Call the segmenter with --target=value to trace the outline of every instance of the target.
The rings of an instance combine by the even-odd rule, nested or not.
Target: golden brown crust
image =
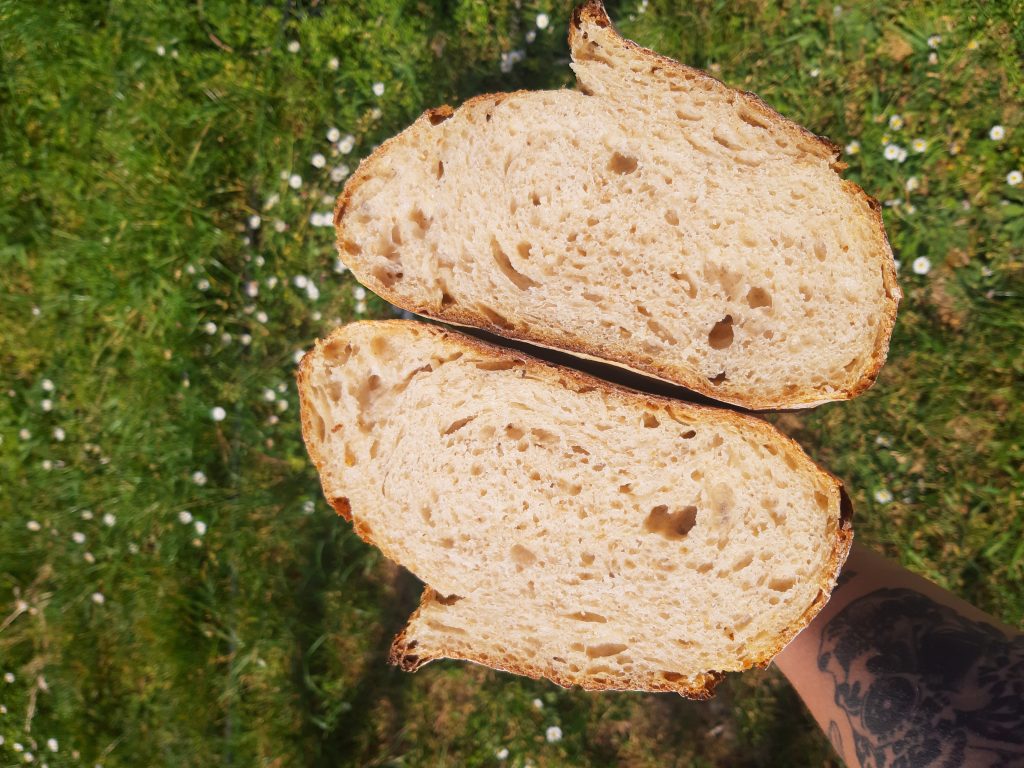
[[[387,300],[417,314],[453,324],[479,328],[503,337],[532,343],[577,355],[591,357],[678,385],[719,401],[754,410],[805,408],[828,402],[850,399],[862,393],[872,385],[885,361],[901,295],[897,282],[893,256],[884,229],[880,206],[853,182],[842,180],[847,189],[869,203],[868,215],[880,233],[879,260],[886,291],[886,304],[877,330],[870,362],[854,385],[830,393],[809,386],[784,395],[767,396],[761,392],[723,389],[698,372],[673,361],[638,357],[634,348],[624,345],[598,350],[585,339],[512,320],[501,326],[474,309],[458,305],[436,306],[399,295],[362,266],[357,256],[347,253],[345,247],[345,211],[356,190],[373,175],[376,167],[388,153],[392,143],[404,141],[407,135],[426,130],[451,117],[455,110],[446,105],[427,111],[404,131],[380,145],[359,167],[349,180],[338,200],[334,215],[339,253],[363,284]],[[708,74],[686,66],[623,38],[618,34],[599,0],[591,0],[575,9],[569,33],[570,49],[578,36],[587,34],[580,28],[587,22],[605,29],[636,56],[687,76],[712,81],[722,88],[730,87]],[[838,146],[780,115],[754,94],[729,88],[750,108],[775,125],[791,133],[809,152],[827,160],[838,175],[841,168]],[[484,105],[497,105],[516,93],[481,95],[467,100],[459,109],[465,111]]]
[[[464,351],[517,362],[525,367],[531,376],[576,392],[598,390],[633,407],[665,407],[684,419],[704,417],[719,423],[725,422],[747,432],[755,431],[790,455],[807,459],[832,482],[831,501],[835,503],[837,518],[836,534],[827,565],[820,577],[818,594],[799,619],[770,644],[750,657],[750,666],[766,666],[817,614],[827,602],[852,544],[852,506],[840,479],[811,460],[797,442],[759,418],[716,407],[679,402],[670,398],[649,394],[600,379],[579,371],[539,360],[519,351],[493,345],[445,327],[404,320],[355,322],[335,330],[326,340],[316,340],[315,350],[303,357],[297,375],[303,436],[311,458],[320,475],[325,495],[330,501],[343,498],[343,489],[330,488],[323,471],[325,460],[310,437],[312,433],[308,387],[309,370],[322,348],[337,340],[350,337],[355,329],[373,329],[375,334],[416,332],[433,336]],[[417,647],[407,634],[408,626],[395,638],[389,660],[410,672],[437,658],[453,657],[536,678],[545,677],[565,687],[578,685],[588,690],[621,690],[674,691],[691,698],[710,698],[714,685],[724,676],[713,670],[696,687],[684,681],[672,682],[647,675],[624,681],[598,681],[582,676],[571,678],[523,660],[494,657],[483,653],[460,653],[456,655],[432,655]],[[363,540],[377,547],[392,560],[398,560],[357,520],[353,528]],[[435,593],[427,587],[419,610],[410,618],[410,626]]]

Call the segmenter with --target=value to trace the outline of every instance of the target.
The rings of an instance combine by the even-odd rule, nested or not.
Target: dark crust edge
[[[591,357],[681,386],[718,401],[751,410],[799,409],[853,398],[872,387],[885,363],[902,293],[898,284],[893,254],[884,227],[880,204],[852,181],[840,179],[847,190],[867,203],[868,215],[880,233],[878,253],[886,296],[871,355],[859,377],[852,386],[827,393],[808,385],[791,394],[767,397],[757,391],[724,392],[699,373],[671,360],[649,361],[636,358],[626,346],[605,350],[603,355],[581,340],[571,339],[543,328],[497,326],[481,314],[461,305],[439,308],[399,295],[385,286],[359,264],[357,258],[346,255],[343,245],[345,239],[344,218],[348,205],[357,189],[372,176],[376,166],[387,154],[392,143],[450,118],[456,112],[450,105],[444,105],[426,111],[405,130],[384,142],[362,162],[344,187],[334,210],[337,249],[342,259],[362,283],[391,303],[425,317],[464,326],[479,328],[499,336],[541,345],[572,354]],[[821,148],[838,176],[845,165],[839,162],[840,148],[828,139],[819,136],[780,114],[754,94],[731,87],[710,75],[657,53],[621,36],[614,27],[600,0],[590,0],[574,9],[569,32],[570,50],[581,25],[588,22],[609,30],[623,45],[637,56],[660,64],[665,67],[712,81],[737,94],[762,116]],[[499,104],[507,98],[526,91],[479,95],[464,102],[459,111],[486,103]]]
[[[808,463],[808,471],[816,471],[827,477],[832,485],[831,501],[838,517],[835,542],[819,581],[819,592],[800,618],[777,637],[775,642],[752,655],[748,666],[767,667],[771,661],[820,611],[828,601],[853,542],[852,504],[841,480],[812,460],[797,442],[760,418],[716,407],[682,402],[670,398],[649,394],[600,379],[579,371],[543,361],[518,351],[492,345],[449,328],[408,320],[357,321],[338,328],[303,357],[296,374],[300,403],[300,417],[304,442],[320,477],[325,497],[344,518],[352,520],[355,532],[367,543],[375,546],[393,561],[402,563],[373,537],[371,532],[354,519],[342,489],[329,488],[323,473],[326,462],[311,439],[312,424],[307,394],[312,367],[323,354],[323,348],[333,342],[367,333],[430,335],[449,345],[504,361],[515,360],[533,374],[555,386],[573,391],[599,389],[633,408],[665,407],[687,418],[705,418],[709,423],[726,422],[737,428],[755,431],[781,449],[796,454]],[[543,677],[565,687],[577,685],[587,690],[622,690],[673,691],[690,698],[707,699],[725,673],[707,670],[708,678],[699,686],[681,685],[646,677],[626,680],[621,684],[595,684],[583,676],[575,677],[553,674],[539,666],[483,654],[464,654],[449,656],[441,649],[433,654],[409,648],[408,625],[394,640],[389,661],[411,671],[431,661],[442,658],[458,658],[537,679]],[[434,593],[425,591],[420,608],[410,618],[410,624]]]

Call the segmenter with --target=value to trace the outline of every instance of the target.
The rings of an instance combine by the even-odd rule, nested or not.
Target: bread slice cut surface
[[[364,284],[398,306],[427,316],[602,359],[679,384],[716,399],[754,409],[800,407],[853,397],[871,385],[884,361],[901,293],[877,202],[839,175],[838,148],[782,117],[758,99],[619,37],[598,2],[577,9],[569,36],[578,89],[476,96],[454,111],[448,107],[431,110],[363,162],[339,198],[335,218],[340,256]]]
[[[841,483],[813,463],[795,443],[758,418],[646,395],[420,322],[358,322],[338,330],[304,357],[299,374],[303,434],[329,502],[354,524],[355,532],[427,583],[421,606],[394,644],[392,660],[409,670],[440,657],[456,658],[589,689],[636,689],[706,697],[723,672],[766,664],[824,605],[853,538]]]

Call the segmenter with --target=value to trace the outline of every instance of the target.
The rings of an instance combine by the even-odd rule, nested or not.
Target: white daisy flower
[[[269,289],[273,290],[277,285],[279,281],[276,276],[270,276],[265,280],[265,284]]]
[[[250,298],[254,298],[258,297],[259,293],[259,285],[258,281],[248,281],[245,288],[245,292]]]
[[[187,510],[180,510],[177,516],[181,524],[186,525],[190,525],[193,521],[193,516],[191,512]]]
[[[262,324],[266,324],[269,318],[266,312],[261,310],[256,313],[255,319]]]
[[[54,465],[52,461],[48,459],[41,461],[41,468],[45,471],[52,471]]]
[[[495,751],[495,756],[498,760],[502,761],[506,760],[509,756],[509,750],[506,748],[502,748]]]
[[[130,542],[127,547],[130,554],[138,554],[139,550],[138,545],[134,542]]]
[[[1024,180],[1024,175],[1018,170],[1013,170],[1006,175],[1006,183],[1011,186],[1019,186]]]
[[[856,140],[853,140],[845,146],[845,153],[848,155],[855,155],[859,153],[861,148],[860,142]]]
[[[361,286],[355,286],[353,289],[353,295],[356,300],[359,301],[365,300],[367,294],[365,288]]]
[[[252,336],[247,333],[242,333],[239,338],[240,343],[244,346],[249,346],[252,341]]]
[[[37,532],[41,530],[41,526],[39,522],[34,520],[29,520],[26,524],[27,529],[33,532]]]
[[[224,408],[220,406],[216,406],[211,409],[210,414],[213,421],[218,422],[223,421],[226,417],[226,412]]]
[[[311,280],[306,288],[306,292],[307,296],[310,301],[316,301],[320,298],[320,294],[319,290],[315,284]]]
[[[81,519],[88,521],[92,520],[94,516],[91,510],[85,509],[80,514]]]
[[[4,681],[9,684],[13,683],[15,680],[15,675],[11,672],[6,672],[3,677]]]
[[[291,189],[298,190],[302,185],[302,179],[300,175],[296,174],[291,174],[288,179],[288,184]]]
[[[543,30],[547,28],[549,24],[550,20],[548,14],[544,13],[539,13],[536,17],[535,23],[538,29]]]
[[[563,735],[562,730],[558,725],[548,726],[545,733],[546,739],[549,743],[556,743],[562,740]]]
[[[293,356],[293,362],[297,365],[300,363],[305,355],[305,350],[296,350]]]
[[[999,125],[993,125],[989,132],[989,138],[994,141],[1001,141],[1005,136],[1005,130],[1003,126]]]
[[[209,321],[202,326],[205,333],[209,335],[214,335],[217,331],[217,325],[213,321]]]
[[[331,180],[336,183],[340,182],[346,178],[349,174],[349,168],[343,164],[335,167],[331,170],[330,175]]]
[[[321,169],[325,166],[326,162],[325,156],[321,153],[315,153],[311,159],[311,165],[317,169]]]
[[[18,434],[19,438],[23,441],[28,441],[31,437],[31,431],[25,428],[20,429]]]
[[[372,120],[379,120],[382,115],[381,108],[375,107],[370,110],[369,115]],[[372,149],[376,149],[376,144]]]
[[[161,45],[156,45],[155,51],[157,55],[162,57],[166,54],[166,50],[165,46]]]
[[[926,140],[920,137],[912,140],[911,147],[915,153],[923,153],[928,149],[928,144]]]
[[[271,388],[264,388],[262,395],[264,400],[268,402],[272,402],[276,400],[276,392]]]
[[[921,256],[914,259],[912,265],[912,269],[915,274],[922,275],[927,275],[931,268],[931,262],[927,257]]]
[[[207,476],[201,470],[197,470],[192,473],[191,478],[193,483],[199,486],[204,486],[207,482]]]
[[[277,401],[276,407],[279,412],[285,412],[288,408],[288,401],[283,399]]]
[[[385,91],[385,83],[378,81],[372,85],[372,91],[376,97],[380,97],[384,95]]]
[[[343,274],[347,272],[347,268],[343,261],[339,258],[335,258],[334,267],[333,269],[336,274]],[[1009,176],[1008,178],[1008,184],[1009,182]]]
[[[310,314],[311,319],[315,322],[319,322],[321,320],[322,316],[321,312],[315,311]]]
[[[820,69],[816,68],[812,68],[809,72],[809,76],[813,79],[817,79],[819,77],[820,73]]]
[[[341,134],[339,129],[335,127],[332,127],[327,130],[326,136],[327,140],[332,144],[337,142],[340,140]]]
[[[49,738],[46,743],[47,747],[50,751],[55,753],[59,751],[59,746],[57,738]]]
[[[72,535],[72,539],[74,543],[81,545],[85,543],[86,539],[85,534],[79,531],[75,531]]]
[[[938,64],[938,56],[936,52],[933,51],[929,53],[928,60],[929,65],[933,66]]]
[[[64,430],[60,427],[55,427],[52,432],[52,435],[55,440],[59,442],[63,442],[66,438],[66,434]]]
[[[208,279],[203,278],[198,281],[196,285],[198,290],[202,292],[206,292],[210,289],[211,285]]]
[[[309,281],[306,276],[300,274],[293,277],[292,282],[294,286],[300,290],[306,288]]]
[[[894,161],[899,157],[900,147],[894,144],[890,144],[885,147],[883,153],[885,160]]]
[[[906,149],[902,147],[899,147],[898,152],[897,158],[897,162],[901,163],[901,164],[905,162],[908,156],[908,153]]]
[[[335,71],[339,69],[340,65],[340,60],[336,57],[332,57],[328,62],[327,66],[331,71]]]
[[[24,746],[20,742],[16,742],[12,744],[12,749],[16,752],[21,752],[24,750]],[[7,677],[5,674],[5,681]],[[13,674],[12,679],[13,681]]]
[[[279,418],[275,414],[271,414],[267,420],[267,424],[271,425],[271,426],[275,425],[279,422]]]
[[[83,555],[83,559],[89,564],[94,564],[96,560],[94,555],[90,552],[86,551]]]
[[[295,54],[299,52],[301,47],[299,40],[292,40],[288,42],[287,47],[288,52]]]
[[[927,40],[927,44],[929,48],[933,49],[937,49],[942,41],[942,37],[938,34],[930,36]]]
[[[197,519],[194,523],[194,527],[198,535],[201,536],[205,535],[207,528],[207,524],[203,521]]]
[[[949,145],[948,150],[950,155],[955,156],[961,153],[962,147],[960,143],[955,141]]]
[[[283,233],[287,228],[286,223],[282,220],[275,220],[273,227],[276,233]]]
[[[544,702],[539,698],[534,698],[532,701],[532,705],[535,709],[540,710],[544,708]]]
[[[52,400],[48,398],[44,398],[40,403],[41,409],[45,412],[51,412],[53,405]]]
[[[355,139],[353,135],[349,134],[341,139],[338,143],[338,150],[343,154],[349,154],[354,148]]]
[[[311,500],[306,500],[303,504],[303,512],[306,514],[312,514],[315,510],[315,502]]]
[[[874,498],[877,503],[882,504],[887,504],[893,501],[893,495],[889,489],[881,488],[874,492]]]
[[[367,306],[365,301],[358,301],[355,306],[355,312],[358,314],[365,314],[367,311]]]
[[[258,229],[260,226],[262,221],[260,216],[257,214],[252,214],[248,219],[248,226],[252,229]]]
[[[43,390],[49,393],[54,392],[55,388],[54,384],[51,379],[46,378],[41,381],[40,385]]]
[[[322,216],[321,212],[313,212],[310,216],[309,220],[311,226],[316,227],[320,227],[323,225]]]
[[[888,125],[891,130],[901,130],[905,124],[902,116],[898,114],[894,114],[889,118]]]
[[[103,524],[109,527],[113,527],[116,523],[116,516],[113,514],[108,512],[103,515],[102,520]]]
[[[105,603],[105,596],[99,591],[92,593],[91,598],[92,602],[98,605],[101,605]]]
[[[283,382],[282,382],[278,384],[277,389],[278,392],[283,394],[283,393],[287,392],[287,384]]]
[[[525,34],[525,40],[527,44],[532,44],[536,39],[536,30],[530,28]]]
[[[905,186],[906,191],[911,192],[917,190],[919,187],[919,182],[916,176],[912,176],[906,179]]]

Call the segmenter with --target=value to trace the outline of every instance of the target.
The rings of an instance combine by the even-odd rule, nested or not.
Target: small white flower
[[[31,437],[31,431],[25,428],[20,429],[18,434],[19,438],[23,441],[28,441]]]
[[[931,262],[927,257],[922,256],[915,258],[912,264],[912,269],[915,274],[922,275],[927,275],[931,268]]]
[[[283,393],[287,392],[287,384],[283,382],[282,382],[278,384],[277,389],[278,392],[283,394]]]
[[[369,115],[371,119],[375,121],[380,119],[383,114],[381,108],[375,107],[370,110]],[[373,149],[376,149],[376,145],[374,145]]]
[[[336,258],[334,263],[334,267],[333,269],[336,274],[343,274],[348,271],[346,266],[340,258]],[[1009,182],[1009,176],[1008,178],[1008,184]]]
[[[89,564],[95,564],[95,557],[92,553],[87,551],[83,555],[83,559]]]
[[[292,40],[288,42],[287,47],[288,52],[295,54],[299,52],[301,47],[299,40]]]
[[[52,380],[48,379],[43,379],[40,383],[41,388],[45,391],[49,393],[54,392],[55,388],[54,384]]]
[[[127,547],[130,554],[138,554],[139,550],[138,545],[134,542],[130,542]]]
[[[358,314],[365,314],[367,311],[367,306],[365,301],[358,301],[355,306],[355,312]]]
[[[561,728],[556,725],[547,727],[546,732],[546,740],[550,743],[557,743],[562,739],[563,735]]]
[[[813,79],[817,79],[819,77],[820,73],[820,69],[816,68],[812,68],[809,72],[809,76]]]
[[[216,406],[211,409],[210,414],[213,421],[218,422],[223,421],[226,417],[226,412],[224,408],[220,406]]]
[[[340,182],[348,176],[350,172],[349,167],[343,164],[335,167],[331,170],[330,175],[331,180],[336,183]]]
[[[271,414],[266,421],[270,425],[275,425],[279,422],[279,418],[275,414]]]
[[[98,605],[101,605],[105,603],[105,596],[99,591],[92,593],[91,598],[92,602]]]
[[[155,51],[157,55],[163,57],[166,53],[165,46],[161,45],[156,45]]]
[[[355,139],[353,135],[349,134],[341,139],[338,143],[338,150],[343,154],[349,154],[354,148]]]
[[[11,672],[6,672],[3,677],[4,681],[9,684],[13,683],[15,680],[15,675]]]
[[[385,91],[385,83],[378,81],[372,85],[372,91],[376,97],[380,97],[384,95]]]
[[[496,751],[495,756],[498,760],[502,761],[506,760],[509,756],[509,750],[506,748],[502,748]]]
[[[1005,136],[1005,129],[1000,125],[993,125],[989,132],[989,138],[994,141],[1001,141]]]
[[[287,228],[287,224],[282,220],[275,220],[273,227],[276,233],[283,233]]]
[[[321,153],[316,153],[311,157],[311,162],[312,166],[318,169],[322,169],[326,164],[326,160],[325,156]]]
[[[949,145],[948,150],[950,155],[953,156],[960,154],[962,147],[960,143],[955,141]]]
[[[305,350],[296,350],[293,356],[293,362],[297,365],[300,363],[305,355]]]
[[[86,538],[85,534],[79,531],[75,531],[72,535],[72,540],[77,544],[81,545],[85,543]]]
[[[888,125],[891,130],[900,130],[904,125],[904,120],[902,116],[898,114],[894,114],[889,118]]]
[[[896,159],[901,165],[907,158],[908,154],[906,149],[902,147],[898,147],[898,151]]]
[[[27,529],[33,532],[37,532],[41,530],[41,526],[39,522],[34,520],[29,520],[26,524]]]
[[[311,313],[310,317],[312,321],[317,322],[321,320],[322,316],[321,312],[315,311]]]
[[[927,44],[929,48],[933,49],[937,49],[940,44],[942,40],[941,36],[936,34],[931,36],[927,40]]]
[[[59,442],[63,442],[66,438],[66,434],[64,430],[60,427],[55,427],[52,432],[52,435],[55,440]]]
[[[45,471],[51,471],[54,466],[52,460],[46,459],[41,462],[41,468]]]
[[[194,527],[198,535],[201,536],[205,535],[207,529],[207,525],[204,521],[196,520],[194,524]]]
[[[532,701],[532,705],[535,709],[540,710],[544,708],[544,702],[539,698],[534,698]]]
[[[272,402],[276,400],[276,392],[271,388],[265,388],[263,391],[263,399],[268,402]]]
[[[877,503],[882,504],[887,504],[893,501],[893,495],[889,489],[881,488],[874,492],[874,498]]]
[[[1024,174],[1018,170],[1013,170],[1007,174],[1006,179],[1007,184],[1014,187],[1020,185],[1024,179]]]
[[[912,215],[917,212],[916,206],[911,203],[906,203],[903,207],[904,213],[908,215]]]
[[[181,524],[186,525],[190,525],[193,521],[193,516],[191,512],[187,510],[181,510],[178,514],[178,518]]]
[[[302,179],[300,175],[296,174],[292,174],[289,176],[288,183],[289,187],[297,191],[302,185]]]
[[[108,512],[103,515],[102,520],[103,524],[109,527],[113,527],[116,523],[116,518],[114,514]]]
[[[57,738],[49,738],[46,743],[47,747],[50,751],[55,753],[59,751],[59,746]]]
[[[332,57],[328,62],[328,68],[333,71],[339,70],[340,65],[340,60],[336,57]]]
[[[239,336],[239,342],[244,346],[249,346],[252,341],[252,336],[248,333],[244,333]]]
[[[41,401],[40,405],[41,409],[45,412],[50,412],[53,406],[52,399],[46,398]]]
[[[525,34],[525,40],[527,44],[532,44],[536,39],[536,30],[530,28]]]
[[[92,520],[94,516],[91,510],[85,509],[80,514],[81,519],[88,521]]]
[[[933,51],[929,53],[928,60],[929,65],[933,66],[938,64],[938,54]]]
[[[309,281],[307,277],[304,275],[299,274],[294,277],[292,281],[294,286],[300,290],[306,288]]]
[[[306,500],[303,504],[303,512],[306,514],[312,514],[315,509],[315,502],[311,500]]]
[[[316,301],[319,299],[320,295],[319,289],[317,287],[311,280],[306,288],[307,298],[311,301]]]
[[[256,320],[262,324],[266,324],[268,321],[268,316],[266,312],[261,310],[257,312],[255,316]]]
[[[261,225],[262,221],[261,216],[257,214],[254,214],[249,217],[248,222],[248,226],[252,229],[258,229]]]
[[[340,140],[341,134],[339,129],[335,127],[332,127],[327,130],[326,136],[327,140],[332,144]]]
[[[258,297],[259,293],[259,281],[248,281],[245,288],[245,292],[250,298],[254,298]]]
[[[845,146],[845,153],[848,155],[855,155],[860,152],[861,148],[860,142],[856,140],[853,140]]]
[[[967,44],[966,48],[971,51],[979,49],[979,42],[975,39],[971,39]]]
[[[203,278],[196,282],[196,288],[202,292],[206,292],[210,289],[211,285],[208,279]]]
[[[270,289],[275,289],[279,281],[276,276],[269,276],[265,281],[265,285]]]
[[[322,214],[319,212],[313,212],[310,216],[310,225],[314,227],[319,227],[323,226]]]
[[[535,23],[538,29],[543,30],[547,28],[550,20],[548,14],[544,13],[539,13],[536,17]]]
[[[914,152],[919,154],[924,152],[928,149],[928,144],[926,140],[922,138],[916,138],[912,140],[911,146]]]
[[[204,486],[207,482],[207,476],[201,470],[197,470],[192,473],[191,478],[193,483],[199,486]]]
[[[917,190],[919,187],[919,181],[916,176],[908,177],[905,183],[905,187],[906,191],[911,192]]]
[[[353,289],[353,295],[356,300],[361,301],[365,299],[367,294],[365,289],[361,286],[355,286]]]
[[[214,335],[218,329],[216,324],[212,321],[208,321],[202,327],[205,333],[209,335]]]
[[[894,144],[890,144],[884,147],[883,155],[885,159],[891,161],[895,160],[899,157],[900,147]]]
[[[288,408],[288,401],[283,399],[277,401],[276,407],[279,412],[285,412]]]

